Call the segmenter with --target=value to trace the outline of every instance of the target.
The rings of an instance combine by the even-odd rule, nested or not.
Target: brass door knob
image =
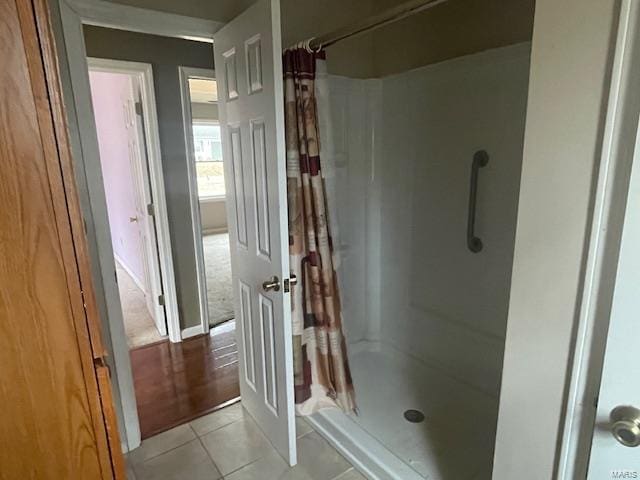
[[[614,438],[621,444],[628,447],[636,447],[640,445],[640,409],[626,405],[614,407],[610,414],[611,428]]]
[[[276,291],[276,292],[280,290],[280,281],[278,277],[277,276],[273,276],[272,278],[264,282],[263,282],[262,286],[264,291]]]

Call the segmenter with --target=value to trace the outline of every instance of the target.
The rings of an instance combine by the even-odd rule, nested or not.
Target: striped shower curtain
[[[326,196],[322,170],[315,89],[316,69],[324,65],[324,52],[314,52],[302,46],[284,51],[283,57],[285,92],[286,153],[289,223],[290,268],[300,281],[292,289],[292,309],[295,399],[297,414],[308,415],[324,407],[338,406],[345,411],[355,410],[354,391],[346,351],[346,344],[342,329],[342,319],[339,290],[333,259],[333,249],[329,227]]]

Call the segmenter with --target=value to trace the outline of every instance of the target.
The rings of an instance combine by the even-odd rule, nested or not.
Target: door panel
[[[238,323],[238,343],[240,351],[240,384],[243,403],[275,447],[291,465],[296,464],[290,295],[284,288],[268,290],[263,289],[263,282],[277,277],[281,283],[289,277],[284,132],[284,114],[279,8],[278,0],[261,0],[224,27],[214,37],[215,63],[218,67],[219,101],[223,135],[225,170],[233,173],[227,176],[228,212],[232,250],[233,279]]]
[[[131,93],[132,109],[133,114],[131,139],[132,143],[132,153],[135,160],[134,163],[137,216],[139,223],[143,264],[145,275],[144,282],[146,287],[145,298],[148,310],[154,321],[160,335],[167,335],[166,313],[164,308],[158,300],[163,291],[162,287],[160,263],[158,253],[157,233],[154,216],[149,213],[147,206],[153,203],[149,177],[146,141],[144,130],[144,119],[142,113],[142,106],[139,111],[135,107],[136,101],[141,107],[143,103],[139,93],[138,80],[136,79]]]
[[[640,478],[640,446],[634,447],[625,446],[616,440],[612,434],[613,421],[609,418],[612,410],[618,406],[628,405],[640,409],[640,359],[637,348],[640,335],[640,147],[637,140],[631,175],[613,298],[605,359],[601,383],[592,445],[588,479],[595,480],[610,478]],[[640,433],[640,417],[638,417],[638,427]],[[633,476],[623,476],[626,472]]]
[[[71,478],[124,478],[118,458],[120,446],[116,427],[112,436],[118,450],[111,450],[105,427],[106,418],[101,402],[110,392],[108,384],[101,390],[93,363],[103,355],[99,332],[90,330],[98,324],[88,321],[87,312],[95,313],[91,282],[81,283],[79,275],[87,265],[76,256],[85,253],[83,239],[72,226],[80,224],[74,190],[63,182],[69,175],[68,148],[53,48],[46,9],[42,1],[36,0],[37,26],[32,3],[3,0],[0,4],[0,54],[4,66],[0,73],[0,96],[3,100],[0,118],[0,201],[3,206],[0,215],[0,403],[0,479],[27,478],[48,479]]]

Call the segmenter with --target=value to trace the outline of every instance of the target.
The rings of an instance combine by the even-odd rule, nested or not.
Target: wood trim
[[[96,366],[96,374],[101,394],[101,402],[104,416],[108,442],[115,450],[120,444],[120,437],[118,429],[117,420],[114,401],[111,388],[111,380],[109,368],[106,364],[102,363]],[[111,454],[111,459],[116,480],[126,480],[126,469],[123,455],[119,450],[118,454]]]
[[[16,2],[19,15],[32,88],[40,131],[46,170],[52,197],[53,208],[65,274],[70,292],[77,292],[78,296],[70,295],[70,304],[76,336],[76,342],[81,353],[80,358],[86,389],[85,393],[90,407],[94,430],[92,434],[104,478],[111,478],[113,474],[99,394],[93,363],[94,358],[85,317],[82,292],[77,273],[77,266],[69,222],[69,214],[66,203],[65,194],[60,175],[60,165],[58,148],[52,122],[52,106],[49,102],[42,55],[40,48],[33,6],[30,2]]]
[[[54,197],[54,204],[70,290],[80,294],[71,300],[78,341],[82,354],[82,364],[96,432],[96,441],[105,478],[126,479],[111,389],[110,381],[100,381],[95,362],[103,362],[107,354],[102,341],[101,326],[93,287],[86,236],[76,188],[71,152],[63,103],[59,70],[48,8],[45,0],[33,0],[33,10],[30,11],[32,26],[34,21],[37,29],[29,32],[25,37],[31,39],[29,58],[32,84],[38,100],[39,120],[42,130],[46,132],[47,156],[49,176]],[[30,26],[26,21],[22,28],[26,31]],[[21,10],[26,10],[26,3],[16,2],[22,5]]]

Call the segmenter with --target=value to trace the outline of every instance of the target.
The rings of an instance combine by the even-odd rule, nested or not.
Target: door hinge
[[[283,291],[286,293],[290,292],[292,286],[297,284],[297,279],[296,275],[292,274],[291,275],[289,279],[284,279],[283,286]]]
[[[158,296],[158,304],[161,306],[165,306],[165,299],[164,294]]]
[[[111,371],[110,367],[103,356],[98,357],[94,358],[94,366],[96,369],[101,368],[105,369],[109,378],[111,378]]]
[[[148,205],[147,203],[147,214],[153,217],[155,216],[155,212],[154,205],[153,203],[149,203]]]
[[[136,114],[142,116],[143,112],[142,103],[138,101],[136,102],[135,103],[135,110]]]

